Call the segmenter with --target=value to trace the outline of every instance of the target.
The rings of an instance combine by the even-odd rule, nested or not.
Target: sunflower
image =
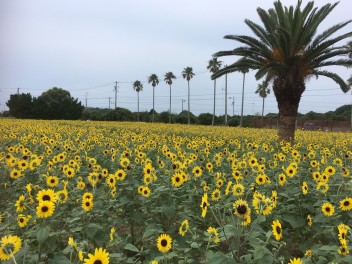
[[[329,190],[329,185],[327,183],[323,182],[319,182],[316,187],[317,190],[321,190],[319,191],[324,194]]]
[[[209,161],[206,165],[206,169],[207,167],[208,172],[212,172],[213,170],[213,164],[210,162]]]
[[[24,160],[20,160],[17,164],[18,166],[22,171],[28,168],[29,164],[28,161]]]
[[[12,169],[10,173],[10,177],[13,179],[16,179],[22,176],[22,171],[17,169]]]
[[[280,173],[279,176],[279,185],[282,186],[286,183],[286,175],[284,173]]]
[[[172,185],[178,188],[179,187],[183,184],[184,181],[182,175],[179,173],[175,173],[172,177],[171,179]]]
[[[85,186],[85,182],[84,182],[81,180],[77,182],[77,189],[82,190],[84,190]]]
[[[351,174],[350,173],[349,169],[348,169],[344,167],[341,168],[343,177],[347,177]]]
[[[339,250],[338,251],[339,254],[344,256],[349,254],[349,251],[347,246],[340,246]]]
[[[308,192],[308,186],[306,182],[303,182],[302,185],[302,192],[305,196]]]
[[[182,223],[179,229],[179,234],[182,236],[184,236],[187,231],[188,231],[189,226],[189,222],[186,218]]]
[[[233,178],[237,181],[241,180],[242,179],[243,179],[241,172],[237,170],[234,170],[232,173]]]
[[[278,221],[280,220],[276,220],[274,221],[273,222],[272,227],[272,231],[274,235],[276,240],[278,241],[279,240],[282,238],[282,227],[280,222]]]
[[[62,190],[56,192],[57,201],[60,203],[65,203],[67,201],[68,197],[68,190],[67,192],[66,188]]]
[[[115,176],[118,181],[123,181],[125,179],[126,175],[125,171],[121,169],[120,169],[115,172]]]
[[[321,209],[324,215],[329,217],[333,215],[335,210],[333,205],[330,203],[325,203],[323,204]]]
[[[45,201],[49,201],[55,203],[57,199],[56,195],[54,191],[55,190],[49,189],[42,189],[44,190],[40,190],[37,194],[37,196],[36,198],[38,202]]]
[[[172,238],[167,234],[162,234],[158,237],[157,242],[157,247],[160,252],[165,253],[169,251],[171,249],[172,245]]]
[[[207,231],[210,235],[209,240],[212,239],[215,244],[216,242],[216,244],[220,242],[219,236],[217,231],[216,228],[214,228],[210,226],[207,230]]]
[[[26,215],[28,216],[21,214],[17,217],[17,219],[18,225],[22,228],[26,226],[31,218],[33,216],[29,215]]]
[[[14,256],[20,249],[22,245],[22,241],[20,237],[16,236],[4,236],[1,238],[0,255],[0,260],[8,260]]]
[[[225,195],[227,195],[231,192],[230,191],[232,185],[232,181],[229,181],[227,184],[227,186],[225,190]]]
[[[233,184],[232,191],[233,195],[236,196],[242,196],[244,193],[245,189],[243,185],[239,183],[238,183],[234,185]]]
[[[109,264],[109,254],[105,249],[101,248],[96,248],[95,251],[94,255],[89,253],[88,256],[88,258],[84,259],[84,264]]]
[[[153,176],[150,174],[144,174],[143,180],[145,185],[147,185],[151,184],[153,180]]]
[[[39,204],[36,209],[37,215],[40,218],[47,218],[53,215],[55,208],[55,204],[53,202],[44,200],[46,201],[40,201]]]
[[[266,179],[265,175],[260,174],[256,176],[256,182],[258,185],[262,185],[265,184],[266,180]]]
[[[142,196],[147,197],[149,197],[151,195],[151,191],[149,187],[145,186],[144,185],[142,192],[141,191]]]
[[[86,199],[82,199],[82,207],[86,212],[90,211],[93,207],[94,205],[93,200]]]
[[[250,215],[251,211],[251,210],[248,205],[247,201],[240,199],[239,199],[233,204],[234,214],[235,215],[239,217],[244,218]]]
[[[346,198],[340,201],[340,206],[339,206],[341,210],[346,211],[350,211],[352,208],[352,198]]]
[[[313,220],[310,214],[308,214],[307,218],[307,222],[308,226],[312,226],[313,222]]]
[[[217,201],[221,198],[221,194],[219,189],[216,189],[212,192],[211,197],[213,201]]]
[[[204,218],[206,215],[207,211],[207,207],[210,205],[208,201],[208,195],[206,192],[202,197],[202,199],[200,207],[202,208],[202,212],[201,216]]]
[[[292,260],[291,258],[289,264],[303,264],[302,260],[299,258],[293,258]]]
[[[54,187],[58,185],[59,181],[59,180],[57,176],[49,176],[46,178],[46,182],[49,187]]]
[[[258,162],[256,158],[255,157],[251,157],[248,161],[248,165],[251,167],[257,166],[258,164]]]
[[[116,180],[114,175],[112,174],[110,174],[109,177],[106,178],[106,182],[110,188],[114,188],[116,183]]]
[[[18,199],[15,204],[16,208],[16,212],[21,212],[25,210],[26,208],[25,203],[24,205],[25,197],[24,195],[21,195]]]
[[[325,168],[324,173],[325,173],[329,176],[331,176],[335,175],[336,171],[336,170],[333,166],[329,166]]]
[[[285,171],[287,176],[289,177],[293,177],[297,172],[297,168],[295,166],[289,165],[286,169]]]
[[[202,168],[199,166],[195,166],[192,170],[193,173],[196,177],[200,177],[202,174]]]

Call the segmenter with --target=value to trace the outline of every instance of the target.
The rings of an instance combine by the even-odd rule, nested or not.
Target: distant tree
[[[155,109],[154,105],[156,104],[154,104],[155,98],[155,87],[159,84],[159,80],[157,75],[155,74],[151,74],[148,78],[148,83],[151,83],[153,88],[153,106],[152,111],[153,109],[152,116],[152,122],[154,122],[154,115]]]
[[[70,92],[58,87],[54,87],[44,92],[37,98],[33,99],[34,107],[34,116],[37,118],[56,120],[60,119],[73,120],[80,118],[84,110],[84,106],[78,100],[71,97]]]
[[[167,72],[164,77],[164,81],[169,85],[170,89],[170,96],[169,113],[169,123],[171,123],[171,91],[172,79],[176,79],[176,76],[171,72]]]
[[[164,111],[160,113],[159,116],[159,122],[163,123],[167,123],[170,122],[170,117],[171,119],[169,111]]]
[[[189,125],[190,123],[190,87],[189,83],[191,78],[193,78],[194,75],[192,67],[185,67],[182,73],[183,78],[187,80],[188,84],[188,112],[187,121]]]
[[[200,125],[214,125],[215,121],[214,113],[213,115],[209,113],[202,113],[198,115],[198,120]]]
[[[139,123],[139,92],[143,90],[143,86],[141,82],[137,80],[133,83],[133,88],[137,93],[137,120]]]
[[[221,66],[221,61],[218,61],[216,57],[208,61],[208,64],[207,69],[213,74],[217,73],[219,70]],[[210,124],[214,125],[215,119],[215,115],[216,97],[216,78],[214,78],[214,95],[213,108],[213,112],[212,123]]]
[[[258,94],[259,94],[260,98],[261,96],[263,100],[262,105],[262,120],[264,116],[264,101],[267,96],[270,92],[270,88],[269,90],[268,85],[269,83],[266,81],[264,81],[260,84],[259,84],[255,93]]]
[[[27,93],[28,94],[21,93],[23,94],[12,94],[11,93],[10,98],[6,103],[6,104],[9,109],[9,114],[14,117],[19,118],[29,118],[33,117],[33,100],[31,94]]]
[[[352,20],[337,24],[330,27],[318,34],[318,28],[338,3],[326,4],[320,8],[314,6],[314,1],[307,2],[306,6],[302,7],[302,1],[297,1],[297,6],[284,7],[281,1],[274,1],[274,7],[267,11],[261,8],[257,8],[257,12],[261,20],[262,26],[248,19],[244,20],[246,24],[252,31],[255,36],[241,35],[228,35],[224,38],[239,41],[243,45],[227,51],[220,51],[213,55],[217,57],[226,56],[241,56],[238,60],[211,76],[213,80],[222,75],[236,71],[240,71],[245,67],[256,71],[255,77],[258,80],[264,77],[269,81],[273,81],[273,90],[278,104],[279,114],[279,129],[278,133],[279,139],[294,144],[294,139],[296,118],[301,97],[306,87],[304,82],[311,77],[324,76],[330,78],[339,85],[342,91],[346,93],[350,88],[338,74],[324,69],[331,66],[339,66],[348,67],[352,66],[352,60],[345,56],[351,51],[338,43],[351,37],[352,32],[348,32],[341,35],[336,35],[337,31],[349,24]]]

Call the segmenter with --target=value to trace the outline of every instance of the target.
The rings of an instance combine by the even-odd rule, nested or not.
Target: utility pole
[[[86,92],[85,99],[85,106],[87,109],[87,94]]]
[[[111,98],[112,97],[108,97],[109,103],[109,109],[110,111]]]
[[[115,81],[114,92],[115,90],[115,110],[117,107],[117,92],[118,88],[117,83],[119,82]]]
[[[235,107],[234,95],[233,97],[229,97],[229,99],[232,99],[232,103],[233,113],[233,117],[234,115],[234,105]]]
[[[183,99],[182,100],[182,113],[183,111],[183,103],[187,101]]]
[[[225,75],[225,127],[227,124],[227,72]]]
[[[17,95],[19,95],[19,92],[20,88],[17,88]]]

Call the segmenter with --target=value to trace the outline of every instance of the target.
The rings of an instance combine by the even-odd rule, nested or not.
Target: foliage
[[[6,104],[9,109],[9,114],[14,117],[21,118],[31,118],[33,114],[32,112],[33,110],[33,100],[31,94],[27,93],[28,94],[21,93],[23,94],[14,94],[10,95],[10,99],[6,102]]]
[[[2,119],[0,127],[0,209],[0,241],[6,237],[17,236],[21,239],[21,246],[15,254],[3,253],[8,247],[0,242],[0,256],[7,263],[79,263],[97,250],[108,253],[111,263],[148,263],[155,261],[162,263],[288,263],[290,259],[299,258],[306,263],[351,263],[352,258],[349,251],[351,241],[352,211],[351,182],[352,150],[352,137],[350,133],[332,133],[312,131],[297,131],[296,144],[291,146],[278,141],[273,130],[221,127],[156,124],[145,124],[122,122],[47,121],[11,120]],[[44,200],[53,211],[46,219],[39,209]]]

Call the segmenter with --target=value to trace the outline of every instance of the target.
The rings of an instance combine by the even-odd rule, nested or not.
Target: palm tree
[[[221,61],[218,61],[216,57],[214,57],[214,58],[208,61],[208,64],[207,69],[210,70],[211,73],[216,74],[219,70],[221,66]],[[215,113],[216,95],[216,78],[212,78],[214,79],[214,96],[213,109],[212,126],[214,125],[215,117]]]
[[[242,56],[239,60],[212,75],[213,80],[224,74],[236,71],[240,71],[245,68],[257,70],[255,76],[257,80],[264,77],[268,81],[273,81],[273,90],[278,104],[279,114],[279,139],[294,144],[295,122],[301,97],[306,88],[305,81],[313,76],[324,76],[330,78],[338,84],[343,92],[347,92],[350,88],[340,76],[333,72],[321,69],[327,66],[339,66],[348,67],[352,66],[352,59],[347,57],[349,50],[337,43],[352,36],[352,31],[338,36],[333,35],[352,21],[352,20],[334,25],[316,36],[318,27],[338,3],[325,5],[320,8],[314,6],[314,1],[308,2],[305,7],[300,7],[303,1],[299,0],[296,7],[284,7],[280,1],[274,2],[274,7],[266,11],[257,7],[258,14],[264,27],[247,19],[245,22],[254,33],[255,37],[243,35],[228,35],[223,38],[241,42],[243,45],[232,50],[218,52],[213,56],[218,57],[232,55]]]
[[[164,81],[169,85],[170,89],[170,96],[169,113],[169,123],[171,123],[171,91],[172,79],[176,79],[175,75],[171,72],[166,72],[168,73],[165,73],[164,77]]]
[[[259,94],[259,96],[263,98],[262,109],[262,119],[263,121],[264,111],[264,104],[265,98],[266,98],[269,93],[270,95],[270,89],[268,87],[269,83],[268,82],[264,80],[261,84],[259,84],[255,93],[258,94]]]
[[[138,104],[137,113],[137,120],[139,123],[139,92],[143,90],[143,86],[141,82],[137,80],[133,83],[133,88],[137,93],[137,106]]]
[[[153,107],[152,122],[154,122],[154,114],[155,110],[154,106],[155,98],[155,85],[156,87],[159,83],[159,80],[157,75],[155,74],[151,74],[148,78],[148,83],[151,83],[153,88]]]
[[[187,80],[188,84],[188,124],[190,124],[190,89],[189,82],[191,78],[193,78],[194,75],[192,67],[186,67],[182,73],[183,78]]]

